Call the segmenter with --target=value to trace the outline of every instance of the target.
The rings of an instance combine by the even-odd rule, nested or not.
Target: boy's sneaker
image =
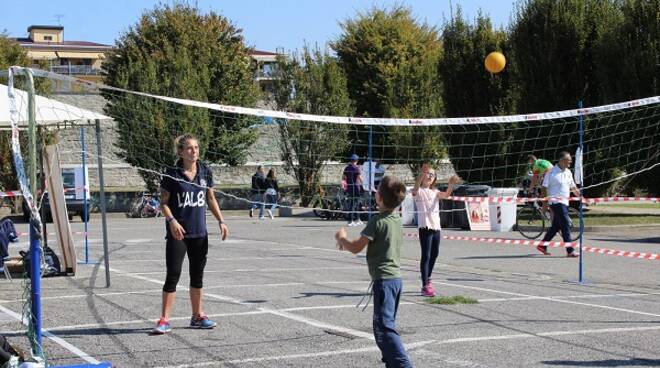
[[[547,247],[542,245],[540,245],[535,248],[544,255],[552,255],[547,251]]]
[[[211,329],[217,326],[217,323],[209,319],[208,316],[204,315],[198,316],[197,317],[193,315],[191,318],[190,325],[191,328],[210,329]]]
[[[349,222],[347,226],[350,227],[358,226],[357,225],[357,223],[353,221]]]
[[[363,222],[360,220],[358,220],[355,224],[355,226],[359,226],[363,225]]]
[[[432,297],[436,296],[436,294],[432,288],[427,285],[423,287],[422,286],[421,292],[423,296],[428,297]]]
[[[264,216],[260,216],[259,219],[260,220],[265,220],[265,217]]]
[[[152,331],[153,334],[164,334],[170,332],[171,332],[172,329],[170,323],[166,319],[162,318],[160,318],[157,324],[157,325]]]
[[[274,219],[274,217],[272,212],[269,208],[267,211],[267,212],[270,218],[270,219]]]
[[[567,253],[566,257],[569,258],[575,258],[579,257],[579,254],[575,252],[570,252],[572,253]]]

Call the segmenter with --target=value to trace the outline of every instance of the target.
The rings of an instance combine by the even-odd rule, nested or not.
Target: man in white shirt
[[[550,241],[561,230],[563,242],[571,242],[570,227],[570,219],[568,213],[569,199],[571,192],[576,196],[580,197],[580,193],[575,183],[570,168],[572,161],[571,155],[564,151],[560,153],[558,163],[550,170],[546,174],[542,184],[544,197],[550,197],[549,203],[552,214],[552,224],[542,241]],[[573,247],[567,247],[567,257],[577,257]],[[550,254],[547,250],[547,246],[538,246],[537,249],[546,256]]]

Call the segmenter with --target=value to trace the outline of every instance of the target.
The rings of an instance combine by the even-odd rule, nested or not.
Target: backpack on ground
[[[49,247],[45,245],[43,254],[45,267],[44,265],[42,271],[42,277],[49,277],[63,275],[59,258],[55,252]],[[31,256],[30,252],[20,251],[21,256],[23,261],[23,265],[26,273],[30,276],[31,268]]]

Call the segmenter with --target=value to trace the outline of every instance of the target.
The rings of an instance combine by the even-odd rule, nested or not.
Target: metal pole
[[[583,244],[584,224],[582,200],[583,196],[583,185],[580,185],[579,210],[580,233],[579,242],[579,281],[581,284],[584,280],[584,269],[583,250],[582,252]],[[580,111],[579,118],[579,143],[580,153],[584,158],[584,154],[583,141],[584,131],[583,116]],[[578,106],[580,110],[584,107],[581,99],[578,103]],[[584,167],[584,162],[581,158],[581,171]],[[581,177],[581,181],[585,180]]]
[[[44,173],[45,173],[44,168],[44,161],[43,157],[44,147],[43,130],[39,128],[39,136],[43,138],[40,141],[39,149],[41,161],[40,159],[40,167],[41,177],[39,181],[42,189],[43,194],[46,190],[46,179]],[[41,210],[42,226],[42,235],[43,243],[44,247],[47,246],[47,224],[46,217],[45,206],[42,202]]]
[[[29,229],[30,237],[30,257],[31,286],[32,322],[35,334],[35,346],[33,346],[33,353],[38,356],[42,356],[42,333],[41,329],[42,325],[41,312],[41,246],[39,236],[39,225],[35,218],[31,216]],[[32,71],[26,68],[27,82],[29,135],[30,183],[30,190],[34,200],[36,200],[36,191],[37,187],[36,178],[36,136],[35,99],[34,81]]]
[[[84,227],[85,249],[85,264],[89,263],[88,231],[88,213],[87,194],[86,161],[86,152],[85,141],[84,134],[85,136],[84,127],[80,127],[81,137],[81,150],[82,168],[83,190],[83,213]]]
[[[109,254],[108,247],[107,225],[106,218],[106,202],[104,186],[103,160],[102,157],[101,134],[100,127],[100,120],[96,118],[95,123],[97,150],[97,163],[99,179],[100,193],[100,205],[102,225],[104,260],[106,283],[106,287],[110,288]]]
[[[367,207],[369,212],[368,213],[368,218],[371,219],[372,214],[372,210],[371,206],[372,202],[372,194],[373,196],[372,189],[373,191],[372,184],[373,180],[372,175],[372,167],[373,163],[372,158],[372,150],[373,132],[372,125],[369,125],[369,131],[368,154],[368,159],[369,165],[368,170],[368,174],[369,186],[368,184],[369,192],[369,203]]]

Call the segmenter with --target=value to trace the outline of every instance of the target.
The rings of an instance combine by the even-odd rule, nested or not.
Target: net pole
[[[579,239],[579,281],[580,283],[584,282],[584,268],[583,245],[584,224],[582,199],[583,197],[583,185],[580,185],[579,190],[580,192],[578,210],[579,208],[579,219],[580,225],[579,230],[580,234]],[[581,170],[584,170],[584,163],[582,159],[584,156],[583,140],[584,136],[584,126],[583,115],[581,112],[578,117],[579,127],[579,150],[582,157],[580,160],[581,164]],[[583,103],[581,99],[578,103],[578,108],[581,110],[583,107]],[[584,178],[581,176],[581,180],[583,183]]]
[[[372,161],[372,152],[373,130],[372,125],[369,125],[368,149],[368,164],[369,162],[368,171],[368,176],[369,186],[368,184],[369,191],[368,204],[366,207],[368,210],[368,219],[371,219],[372,213],[371,205],[372,201],[372,190],[373,192],[372,183],[373,183],[372,176],[372,166],[374,165]]]
[[[108,246],[107,226],[106,211],[106,201],[104,185],[104,180],[103,165],[102,152],[101,139],[100,120],[95,118],[95,125],[97,149],[97,159],[100,193],[100,205],[102,225],[103,246],[104,256],[104,262],[106,282],[106,287],[109,289],[110,285],[109,255]]]
[[[84,127],[80,127],[81,143],[81,155],[82,165],[83,197],[83,215],[84,227],[85,249],[85,264],[89,264],[89,256],[88,231],[88,213],[87,194],[86,161],[85,152],[86,154],[85,139],[85,132]]]
[[[34,334],[33,355],[38,356],[43,356],[42,351],[42,333],[41,302],[41,256],[40,231],[38,221],[34,218],[34,214],[32,211],[29,229],[30,239],[30,257],[31,301],[32,308],[31,313],[32,322],[34,329]],[[27,80],[28,108],[28,126],[30,173],[30,190],[33,198],[36,198],[36,135],[35,98],[34,81],[32,71],[29,69],[26,70]]]

